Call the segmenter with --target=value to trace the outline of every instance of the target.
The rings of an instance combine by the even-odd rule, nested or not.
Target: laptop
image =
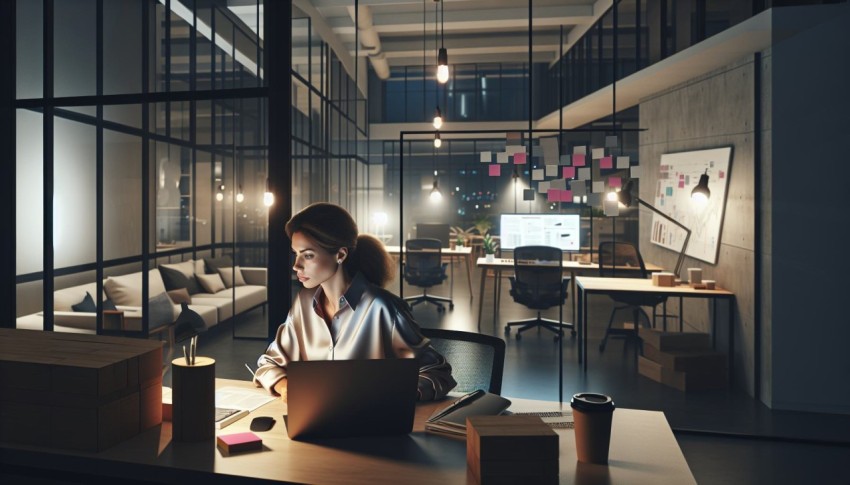
[[[287,363],[287,382],[288,414],[285,419],[288,435],[293,440],[406,434],[412,432],[415,410],[419,368],[417,359],[380,359],[376,360],[298,361]]]

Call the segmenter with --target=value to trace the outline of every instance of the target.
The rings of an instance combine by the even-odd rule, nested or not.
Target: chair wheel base
[[[516,338],[517,342],[518,341],[522,339],[522,337],[520,333],[517,333],[515,338]]]
[[[504,334],[505,336],[509,336],[511,332],[510,327],[506,326],[504,329]]]

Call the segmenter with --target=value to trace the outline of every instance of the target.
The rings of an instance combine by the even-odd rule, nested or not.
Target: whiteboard
[[[732,146],[714,149],[662,154],[654,197],[655,207],[690,229],[692,233],[685,255],[716,265],[723,220],[731,159]],[[651,242],[679,253],[687,233],[657,214],[653,214],[650,236]],[[700,206],[691,200],[691,191],[698,184],[700,176],[707,171],[709,178],[710,198],[704,206]]]

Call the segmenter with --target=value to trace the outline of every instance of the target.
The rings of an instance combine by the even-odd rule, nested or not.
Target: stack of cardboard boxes
[[[677,332],[662,332],[657,330],[641,328],[638,333],[643,342],[643,355],[638,357],[638,372],[644,376],[671,387],[684,391],[720,389],[727,387],[727,358],[725,354],[711,350],[710,335],[703,333]]]
[[[0,329],[0,437],[7,442],[85,451],[101,451],[160,423],[162,419],[162,343],[158,341],[93,335],[26,330]]]
[[[477,483],[484,485],[491,484],[557,484],[559,472],[559,438],[556,432],[538,416],[474,416],[467,418],[467,459],[468,467]]]

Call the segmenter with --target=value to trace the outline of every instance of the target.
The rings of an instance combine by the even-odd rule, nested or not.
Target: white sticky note
[[[564,179],[557,179],[550,182],[550,188],[554,189],[565,190],[567,189],[566,184],[566,180]]]
[[[573,154],[582,154],[586,155],[586,146],[584,145],[580,145],[578,146],[574,146],[573,149]]]
[[[604,152],[605,152],[604,148],[593,148],[592,151],[592,159],[600,159],[605,156]]]
[[[548,177],[557,177],[558,175],[559,166],[557,165],[546,165],[545,168],[545,175]]]
[[[488,151],[482,151],[480,154],[480,162],[483,163],[490,163],[492,160],[492,152]]]
[[[603,193],[605,189],[605,185],[603,181],[596,181],[592,182],[592,192],[595,193]]]
[[[508,145],[505,150],[507,154],[512,155],[516,154],[517,153],[525,153],[525,147],[521,145]]]
[[[578,169],[578,179],[581,180],[589,180],[591,177],[590,167],[583,167]]]
[[[587,204],[594,207],[599,207],[601,206],[602,198],[602,194],[596,193],[592,193],[587,195]]]
[[[540,182],[538,185],[538,193],[545,194],[547,194],[550,188],[550,182]]]
[[[605,137],[605,147],[614,148],[618,146],[618,136],[616,135],[609,135]]]
[[[619,215],[619,203],[617,200],[611,201],[606,198],[603,204],[604,210],[605,215],[610,217]]]
[[[630,164],[630,157],[628,156],[619,156],[617,157],[616,158],[616,168],[619,169],[624,169],[629,168]]]
[[[508,157],[508,153],[504,152],[497,152],[497,163],[501,164],[505,164],[508,163],[509,159]]]
[[[559,160],[559,164],[562,165],[571,165],[571,156],[566,154],[562,155],[560,155]]]
[[[540,138],[540,144],[543,151],[544,163],[547,165],[557,165],[559,161],[558,146],[557,137],[549,137],[545,138]]]
[[[533,156],[538,157],[541,155],[542,151],[540,145],[532,145],[531,150],[532,157]]]
[[[532,172],[532,180],[536,181],[540,181],[544,180],[544,170],[542,169],[533,169]]]
[[[640,178],[641,167],[638,165],[634,166],[630,166],[630,178],[632,178],[636,179]]]
[[[570,187],[572,191],[574,196],[583,196],[587,194],[586,185],[586,181],[581,181],[575,180],[571,182]]]

